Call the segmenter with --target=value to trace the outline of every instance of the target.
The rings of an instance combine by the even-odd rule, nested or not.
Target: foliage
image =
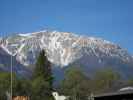
[[[95,75],[94,74],[93,85],[94,85],[93,88],[94,90],[92,91],[97,92],[106,92],[112,88],[120,78],[120,76],[118,72],[116,72],[109,68],[105,69],[104,69],[97,71]]]
[[[77,67],[70,67],[65,73],[65,77],[63,81],[61,82],[60,89],[61,87],[60,91],[64,91],[62,92],[66,95],[69,95],[70,96],[72,100],[75,100],[75,98],[79,100],[86,100],[91,93],[97,94],[110,91],[112,89],[117,85],[119,84],[120,76],[118,72],[116,72],[109,68],[105,69],[100,69],[102,70],[97,71],[92,79],[88,78],[83,72],[82,70]]]
[[[30,96],[31,89],[31,85],[30,80],[25,79],[21,79],[15,78],[13,80],[13,96]]]
[[[51,69],[51,65],[47,58],[44,50],[43,49],[40,53],[38,58],[36,64],[33,75],[32,82],[32,94],[31,96],[32,100],[44,100],[44,98],[47,100],[53,100],[52,91],[53,85],[52,87],[53,82],[53,78]]]
[[[51,70],[51,65],[46,56],[44,51],[41,51],[36,63],[34,73],[33,71],[33,75],[32,79],[29,79],[17,77],[15,73],[13,73],[12,81],[13,83],[13,96],[30,96],[31,100],[53,100],[52,91],[53,87],[52,86],[53,82],[53,78]],[[10,81],[11,77],[11,74],[6,72],[1,72],[0,75],[0,100],[5,100],[6,98],[6,97],[5,93],[8,92],[10,93],[11,79]]]
[[[73,100],[75,99],[82,100],[84,99],[85,100],[87,99],[90,92],[89,87],[88,89],[89,84],[89,80],[88,77],[85,76],[83,72],[79,69],[78,68],[70,67],[65,73],[65,77],[61,84],[61,89],[64,93],[65,95],[69,95],[71,98]]]
[[[12,90],[13,96],[24,95],[28,95],[29,93],[30,84],[28,80],[23,79],[19,79],[14,72],[13,74],[12,72],[12,80],[13,78],[12,83],[12,85],[13,89],[12,87],[13,92]],[[5,100],[6,96],[7,91],[9,94],[11,90],[11,73],[5,72],[0,72],[0,99]]]
[[[133,86],[133,79],[129,79],[127,82],[127,83],[129,86]]]
[[[5,93],[10,90],[10,73],[4,72],[0,72],[0,100],[4,100],[6,97]]]

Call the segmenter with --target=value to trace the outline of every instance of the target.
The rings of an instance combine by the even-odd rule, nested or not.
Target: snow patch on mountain
[[[101,58],[105,56],[108,57],[114,57],[126,62],[130,61],[132,57],[128,54],[126,50],[123,49],[119,46],[106,40],[100,39],[102,38],[89,37],[77,35],[72,33],[64,32],[52,31],[48,31],[44,30],[44,31],[30,33],[24,34],[19,34],[14,36],[10,36],[4,39],[0,39],[1,42],[0,47],[2,47],[5,51],[11,55],[14,55],[12,54],[16,53],[16,59],[22,64],[26,66],[31,65],[29,64],[34,64],[36,59],[40,51],[40,50],[45,49],[48,58],[53,64],[64,67],[78,59],[79,59],[85,55],[91,55],[95,56],[99,59],[99,63],[101,63]]]

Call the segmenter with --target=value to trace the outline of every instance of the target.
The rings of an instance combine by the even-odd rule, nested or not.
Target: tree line
[[[53,78],[54,80],[51,69],[51,64],[48,60],[46,56],[46,54],[44,50],[42,50],[39,55],[37,59],[33,73],[31,78],[28,78],[17,76],[17,74],[13,73],[12,82],[13,82],[12,89],[13,90],[12,93],[13,97],[18,96],[29,96],[31,100],[54,100],[53,95],[52,97],[53,85]],[[6,100],[6,94],[7,92],[10,93],[11,79],[11,73],[7,72],[0,72],[0,100]]]
[[[68,96],[70,96],[70,100],[87,100],[89,95],[93,93],[94,94],[99,94],[101,93],[115,91],[124,86],[128,85],[133,86],[133,79],[126,80],[123,80],[118,72],[116,72],[110,68],[103,69],[96,71],[96,72],[93,77],[88,77],[81,68],[74,66],[69,66],[69,67],[65,72],[64,78],[55,88],[53,85],[54,77],[52,73],[51,64],[48,60],[46,56],[46,54],[44,50],[42,50],[39,55],[37,59],[33,73],[31,78],[24,78],[17,76],[14,72],[13,75],[13,96],[28,96],[32,99],[30,100],[54,100],[53,95],[52,97],[52,92],[56,90],[58,92],[61,94]],[[11,81],[10,77],[10,73],[6,72],[0,72],[0,99],[2,100],[6,100],[6,92],[9,92],[10,94],[10,81]]]

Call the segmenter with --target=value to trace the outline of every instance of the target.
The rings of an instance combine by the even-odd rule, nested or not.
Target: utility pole
[[[12,54],[11,55],[11,70],[10,68],[11,72],[11,80],[10,93],[11,95],[10,100],[12,100],[13,94],[13,57],[18,53],[16,52]]]
[[[13,58],[11,54],[11,85],[10,90],[11,98],[10,99],[12,100],[12,94],[13,82]]]

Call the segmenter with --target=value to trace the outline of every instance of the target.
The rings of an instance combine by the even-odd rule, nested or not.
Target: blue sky
[[[61,31],[68,32],[73,32],[79,34],[84,34],[84,35],[100,37],[118,44],[122,47],[126,49],[132,54],[133,54],[133,46],[131,45],[133,42],[133,0],[0,0],[0,36],[5,36],[10,35],[16,33],[22,33],[39,31],[44,29],[48,29]]]

